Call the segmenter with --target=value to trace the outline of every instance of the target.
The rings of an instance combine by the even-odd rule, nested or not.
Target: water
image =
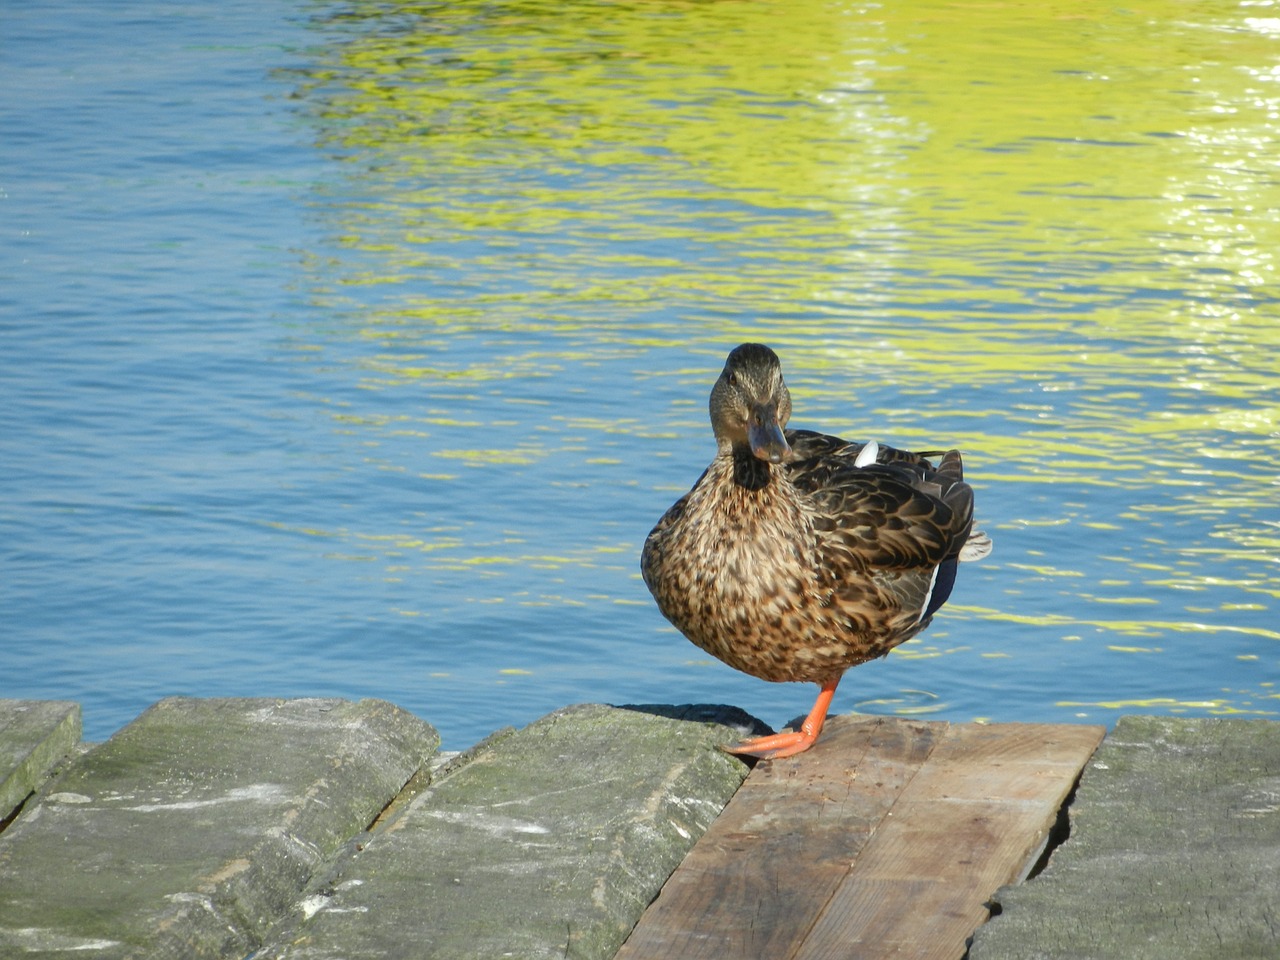
[[[756,338],[780,351],[795,400],[794,423],[910,447],[961,446],[996,553],[963,571],[952,602],[922,637],[847,676],[834,708],[966,719],[1111,721],[1124,712],[1273,716],[1280,712],[1278,442],[1280,21],[1269,4],[1139,2],[1121,11],[850,4],[340,4],[276,1],[196,6],[68,1],[0,12],[0,557],[0,696],[78,699],[90,739],[104,738],[162,695],[382,696],[424,716],[454,749],[573,701],[730,701],[777,725],[808,709],[813,688],[764,684],[710,661],[657,615],[636,570],[643,535],[711,457],[705,397],[729,347]]]

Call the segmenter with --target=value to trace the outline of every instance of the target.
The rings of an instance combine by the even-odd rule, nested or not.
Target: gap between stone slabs
[[[309,888],[294,918],[257,957],[285,960],[374,960],[495,958],[605,960],[611,958],[661,886],[735,792],[747,773],[746,765],[715,747],[761,727],[736,707],[614,707],[582,704],[555,712],[518,731],[498,733],[450,763],[437,779]]]
[[[0,836],[0,956],[29,958],[92,955],[97,959],[243,957],[260,946],[268,929],[293,907],[302,888],[324,861],[373,820],[438,746],[438,737],[430,726],[390,703],[376,701],[173,698],[159,702],[111,738],[73,759]]]
[[[0,830],[31,794],[47,780],[55,766],[71,754],[80,740],[82,726],[80,704],[66,701],[0,700]]]

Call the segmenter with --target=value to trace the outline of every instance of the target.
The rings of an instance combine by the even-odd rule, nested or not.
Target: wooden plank
[[[680,957],[684,960],[761,957],[773,960],[785,956],[806,934],[906,784],[913,778],[948,724],[881,718],[842,722],[848,718],[832,718],[818,746],[802,756],[758,764],[741,788],[669,880],[617,955],[616,960]]]
[[[617,956],[621,960],[667,957],[813,960],[831,957],[961,957],[968,937],[986,915],[985,902],[1000,885],[1016,877],[1043,842],[1079,772],[1103,735],[1102,727],[950,724],[890,717],[868,718],[836,717],[814,749],[795,758],[759,764],[720,817],[664,887]]]
[[[1082,768],[1101,741],[1105,728],[1016,724],[994,726],[953,724],[935,747],[925,765],[906,788],[799,949],[793,954],[794,960],[833,960],[854,954],[867,960],[883,957],[958,960],[965,954],[967,937],[988,918],[987,902],[998,888],[1020,878],[1025,866],[1040,850]]]

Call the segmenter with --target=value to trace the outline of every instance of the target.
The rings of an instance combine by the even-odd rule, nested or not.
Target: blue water
[[[742,339],[765,339],[780,351],[797,401],[794,422],[915,447],[964,446],[995,555],[962,575],[952,604],[919,641],[848,676],[835,709],[918,713],[952,719],[1111,721],[1131,711],[1267,716],[1280,713],[1276,480],[1274,280],[1267,256],[1242,280],[1197,252],[1198,233],[1169,234],[1170,259],[1188,263],[1185,287],[1146,286],[1131,277],[1151,254],[1037,236],[1030,250],[1005,249],[999,210],[974,233],[940,231],[923,259],[901,237],[930,233],[884,195],[834,191],[818,201],[731,170],[676,161],[667,149],[583,134],[567,154],[541,141],[547,98],[487,119],[488,86],[470,98],[431,76],[481,49],[515,74],[501,89],[521,90],[521,50],[491,47],[481,6],[359,9],[281,0],[197,5],[64,2],[0,12],[0,696],[80,700],[88,739],[103,739],[161,696],[334,696],[387,698],[433,722],[453,749],[571,702],[734,702],[777,726],[809,708],[811,688],[760,683],[710,661],[662,622],[637,575],[638,551],[651,524],[696,478],[712,452],[704,400],[726,351]],[[417,29],[433,39],[424,100],[449,118],[370,108],[379,77],[367,53]],[[1168,300],[1227,304],[1190,342],[1162,312]],[[652,100],[697,132],[705,103]],[[716,94],[749,116],[761,103],[729,82]],[[436,132],[377,138],[368,129],[405,122]],[[809,106],[769,103],[770,117]]]

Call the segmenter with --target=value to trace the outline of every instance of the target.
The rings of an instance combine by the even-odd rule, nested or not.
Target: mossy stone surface
[[[0,822],[7,820],[14,812],[48,777],[56,764],[68,756],[79,742],[82,730],[80,705],[70,701],[0,700]]]
[[[715,748],[755,724],[743,713],[724,707],[616,707],[582,705],[557,711],[519,731],[493,736],[461,758],[310,893],[302,908],[306,916],[264,955],[292,960],[356,960],[421,958],[472,960],[507,957],[603,960],[612,956],[668,876],[733,795],[748,771],[745,765]]]
[[[0,837],[0,957],[87,956],[98,958],[244,957],[259,946],[265,933],[294,903],[315,870],[372,821],[435,750],[439,739],[428,725],[389,703],[376,701],[173,698],[159,702],[111,738],[75,759]]]
[[[1122,717],[1086,768],[1070,811],[1070,835],[1037,878],[998,893],[1002,913],[976,932],[970,960],[1240,960],[1280,956],[1280,723],[1262,720]]]

